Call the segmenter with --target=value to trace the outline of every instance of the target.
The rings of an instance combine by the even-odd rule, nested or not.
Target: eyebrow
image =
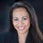
[[[13,19],[19,19],[17,17],[13,17]]]
[[[24,16],[22,17],[27,17],[28,19],[28,16]]]
[[[18,17],[14,17],[12,18],[16,18]]]

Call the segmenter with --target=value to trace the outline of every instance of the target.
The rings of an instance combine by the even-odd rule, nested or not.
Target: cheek
[[[29,26],[30,24],[30,20],[27,20],[23,22],[26,24],[24,25]]]
[[[27,20],[25,24],[26,25],[26,29],[27,31],[30,27],[30,20]]]
[[[13,21],[14,28],[15,27],[16,27],[18,23],[18,22]]]
[[[13,21],[13,25],[16,30],[17,30],[17,28],[18,22]]]

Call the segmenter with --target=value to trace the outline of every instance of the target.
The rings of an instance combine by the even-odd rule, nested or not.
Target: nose
[[[23,25],[23,21],[19,21],[18,25],[21,26]]]

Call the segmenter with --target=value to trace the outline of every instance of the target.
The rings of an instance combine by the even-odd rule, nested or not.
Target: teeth
[[[20,30],[21,28],[21,30],[25,28],[23,27],[19,27]]]

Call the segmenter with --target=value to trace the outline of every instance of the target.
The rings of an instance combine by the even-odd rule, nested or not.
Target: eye
[[[27,20],[27,17],[23,17],[23,20]]]
[[[18,18],[14,18],[14,21],[18,21]]]

